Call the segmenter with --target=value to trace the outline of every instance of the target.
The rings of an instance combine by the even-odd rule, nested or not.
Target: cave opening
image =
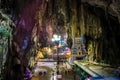
[[[50,52],[50,48],[51,48],[56,45],[60,47],[63,43],[69,47],[72,51],[75,46],[74,41],[75,37],[77,40],[78,38],[83,39],[84,48],[85,48],[87,54],[84,61],[93,62],[107,64],[108,64],[113,67],[119,67],[120,63],[120,58],[119,60],[120,52],[120,45],[119,47],[120,41],[120,16],[119,12],[120,6],[118,6],[119,2],[120,1],[114,0],[107,1],[101,0],[96,1],[82,0],[34,0],[36,1],[29,0],[23,1],[25,0],[0,0],[0,48],[1,56],[5,56],[1,58],[1,63],[2,61],[0,68],[4,66],[3,73],[5,70],[5,75],[2,76],[7,76],[5,80],[9,80],[8,78],[8,74],[11,74],[13,68],[15,64],[20,64],[23,66],[29,66],[29,67],[33,66],[35,59],[37,54],[37,50],[43,51],[43,52],[47,53],[46,50]],[[54,37],[54,35],[57,35],[57,38],[61,38],[59,43],[56,38],[55,44],[52,40]],[[80,43],[76,45],[81,45],[81,43]],[[45,55],[46,58],[49,55]],[[57,44],[60,43],[60,45]],[[9,65],[12,64],[14,65]]]

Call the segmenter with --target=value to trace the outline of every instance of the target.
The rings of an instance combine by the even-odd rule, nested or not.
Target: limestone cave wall
[[[118,37],[120,36],[119,33],[120,28],[119,28],[120,26],[118,18],[110,14],[109,13],[109,12],[98,7],[90,7],[90,5],[87,11],[90,10],[90,13],[87,15],[92,14],[92,15],[89,19],[85,17],[85,19],[87,19],[90,23],[84,23],[86,24],[87,27],[88,25],[90,29],[90,26],[92,30],[87,31],[85,31],[89,33],[89,37],[88,35],[84,35],[86,36],[86,40],[88,40],[88,44],[90,40],[91,41],[92,51],[90,52],[94,54],[92,55],[91,55],[93,59],[94,60],[98,62],[107,63],[113,65],[119,66],[120,62],[119,57],[118,59],[119,53],[119,48],[120,48],[118,44],[119,44],[119,39]],[[91,26],[88,24],[92,23],[92,25]],[[86,20],[85,22],[88,22]],[[91,39],[88,38],[91,37]],[[91,18],[91,22],[90,20]],[[91,34],[93,35],[90,35]],[[88,49],[89,51],[89,48]]]
[[[11,51],[15,54],[13,55],[21,58],[16,60],[20,60],[21,64],[27,66],[29,62],[30,57],[34,55],[34,49],[35,49],[39,46],[43,47],[48,45],[49,41],[53,34],[55,33],[64,35],[66,31],[68,35],[67,44],[68,42],[70,49],[72,46],[72,38],[84,36],[85,38],[85,47],[88,53],[86,60],[104,63],[105,63],[113,65],[118,66],[120,65],[120,58],[119,60],[120,54],[119,38],[120,36],[120,7],[119,5],[120,1],[118,0],[33,0],[4,0],[0,0],[0,7],[3,11],[4,13],[9,14],[10,17],[13,21],[15,25],[13,28],[13,42],[12,46],[15,48]],[[8,65],[9,64],[13,63],[8,61]],[[13,60],[12,58],[11,61]]]
[[[119,1],[102,1],[96,0],[96,2],[94,1],[86,1],[88,0],[83,1],[73,0],[75,1],[67,0],[66,1],[67,5],[64,7],[66,7],[64,13],[66,13],[65,18],[65,22],[66,22],[65,26],[68,34],[68,44],[72,38],[75,37],[79,37],[84,36],[85,38],[85,44],[88,54],[88,59],[89,61],[93,61],[97,62],[111,64],[109,65],[119,66],[120,62],[119,55],[119,35],[120,26],[119,19],[119,14],[118,9],[119,11],[119,6],[117,6],[117,3],[119,3]],[[117,15],[113,14],[111,13],[118,13]],[[116,5],[116,6],[114,5],[115,3]]]

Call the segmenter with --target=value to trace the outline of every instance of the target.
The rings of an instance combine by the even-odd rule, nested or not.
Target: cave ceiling
[[[14,34],[16,34],[18,38],[19,39],[15,39],[20,41],[17,42],[21,44],[22,41],[26,35],[29,36],[31,35],[31,32],[33,32],[37,34],[45,34],[43,35],[39,35],[42,37],[48,35],[46,38],[44,39],[43,40],[43,41],[47,39],[49,37],[53,34],[47,35],[50,34],[47,32],[52,31],[53,33],[57,33],[60,34],[65,33],[67,28],[65,28],[65,26],[69,25],[65,23],[71,23],[71,20],[69,19],[74,19],[70,16],[72,15],[76,15],[78,13],[73,10],[78,7],[81,3],[85,5],[87,4],[87,7],[91,7],[95,9],[96,7],[96,10],[95,11],[91,10],[91,12],[93,11],[95,15],[99,16],[100,17],[105,15],[105,14],[99,14],[100,12],[99,10],[97,11],[98,8],[102,10],[103,12],[103,13],[105,12],[112,16],[120,22],[120,1],[118,0],[73,0],[75,1],[71,0],[34,0],[36,1],[29,0],[23,1],[25,0],[1,0],[2,8],[8,9],[8,13],[9,11],[11,15],[12,13],[12,19],[15,21],[17,29],[16,27]],[[35,27],[36,25],[38,29],[39,27],[39,30],[32,30],[36,28]],[[10,8],[6,8],[9,6],[10,6]],[[64,20],[67,19],[67,18],[68,15],[68,20]],[[44,29],[47,28],[48,28],[48,30]],[[69,14],[65,13],[68,12]],[[43,31],[47,30],[46,31],[46,32]],[[77,18],[76,16],[75,18]],[[70,3],[67,3],[68,2]],[[69,9],[66,9],[67,8]],[[35,31],[37,32],[34,32]]]
[[[86,3],[92,6],[102,8],[103,10],[107,10],[107,12],[116,17],[119,19],[120,18],[119,14],[120,16],[120,1],[118,0],[80,0],[81,2],[86,4]],[[25,0],[27,1],[21,0],[13,0],[15,4],[16,5],[18,6],[15,6],[19,8],[15,10],[17,10],[21,9],[24,5],[27,5],[25,4],[32,1],[30,0]],[[59,0],[58,1],[58,4],[61,4],[59,5],[62,9],[63,8],[62,5],[63,4],[64,6],[64,0],[59,1]],[[46,0],[47,2],[54,1],[55,3],[55,0]],[[41,4],[43,1],[44,0],[41,0]],[[72,0],[67,0],[70,1]],[[10,0],[9,2],[11,3]],[[14,5],[13,7],[15,7]]]
[[[86,3],[92,6],[100,8],[106,11],[113,16],[117,17],[119,20],[120,22],[120,1],[118,0],[82,0],[83,3]]]

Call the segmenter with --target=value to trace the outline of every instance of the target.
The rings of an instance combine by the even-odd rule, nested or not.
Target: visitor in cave
[[[118,67],[115,71],[115,75],[119,77],[120,77],[120,67]]]
[[[25,67],[25,69],[24,80],[32,80],[32,75],[30,70],[28,70],[30,69]]]

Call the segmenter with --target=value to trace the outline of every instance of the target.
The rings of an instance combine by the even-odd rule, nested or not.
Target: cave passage
[[[53,80],[51,79],[58,80],[93,80],[100,79],[119,80],[120,74],[120,16],[120,0],[0,0],[0,80]]]

